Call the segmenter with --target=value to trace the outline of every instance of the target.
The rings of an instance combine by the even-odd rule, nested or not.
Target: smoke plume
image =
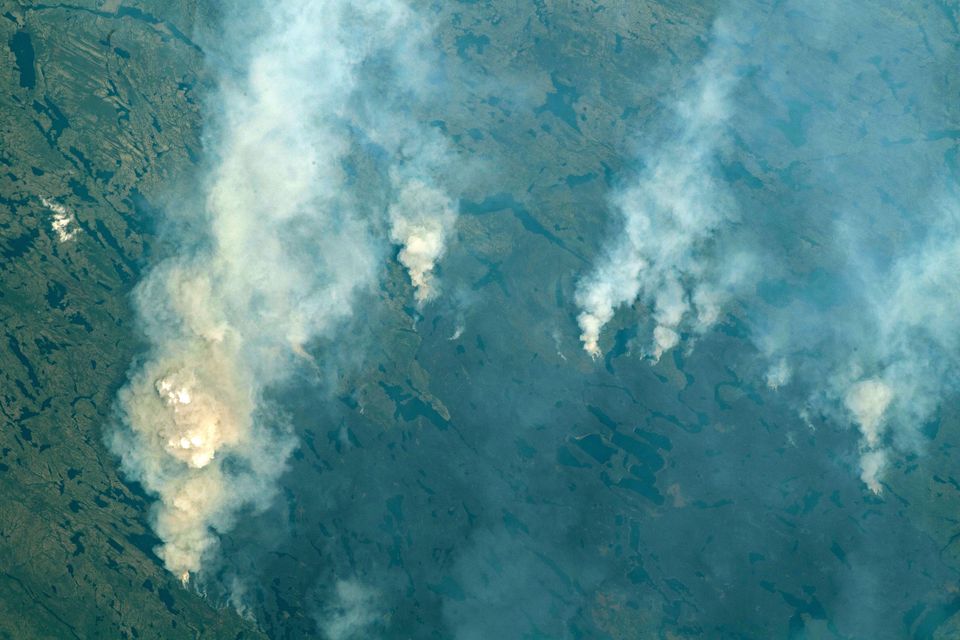
[[[340,580],[336,583],[334,597],[330,599],[322,612],[316,619],[324,637],[330,640],[351,640],[371,637],[370,630],[383,615],[378,606],[380,597],[376,591],[356,581]]]
[[[614,194],[614,207],[623,219],[623,231],[578,290],[579,323],[586,351],[599,355],[601,332],[619,306],[639,302],[650,312],[653,338],[647,353],[655,359],[678,343],[682,332],[703,332],[724,312],[735,315],[759,351],[762,383],[796,403],[800,415],[859,430],[859,476],[870,490],[880,493],[884,474],[899,452],[916,452],[923,447],[923,427],[933,421],[944,396],[957,391],[960,287],[960,222],[957,217],[956,108],[920,108],[916,105],[944,105],[943,97],[955,88],[956,51],[942,45],[956,40],[952,24],[935,10],[920,9],[903,14],[900,5],[881,2],[852,12],[804,0],[744,10],[736,20],[738,43],[720,28],[689,92],[676,108],[678,125],[653,149],[636,181]]]
[[[734,83],[731,57],[733,44],[724,24],[716,25],[711,51],[696,71],[691,85],[674,107],[674,121],[666,139],[647,150],[644,167],[634,181],[614,195],[612,205],[622,219],[623,229],[590,274],[581,281],[575,298],[581,311],[578,318],[584,349],[595,358],[601,353],[600,334],[619,306],[641,302],[650,308],[655,325],[648,353],[655,360],[679,343],[681,330],[687,326],[701,332],[715,323],[725,295],[721,283],[712,281],[703,254],[717,231],[733,214],[715,177],[713,156],[720,150],[729,109],[729,93]]]
[[[136,307],[151,348],[118,398],[123,424],[111,440],[127,474],[159,498],[153,513],[155,530],[164,543],[157,551],[168,569],[185,581],[201,570],[217,544],[217,534],[229,530],[241,509],[265,509],[296,441],[280,410],[264,399],[270,387],[283,382],[307,358],[310,341],[325,336],[335,345],[337,329],[350,314],[357,295],[376,280],[382,247],[376,239],[389,187],[379,189],[380,200],[354,185],[344,164],[356,147],[355,133],[371,125],[364,114],[372,112],[363,81],[368,66],[393,71],[386,84],[416,77],[420,70],[403,67],[416,57],[410,34],[423,30],[413,12],[401,1],[285,0],[254,9],[255,16],[238,18],[238,31],[263,24],[261,32],[227,55],[228,62],[215,70],[220,86],[206,113],[212,162],[201,207],[192,212],[170,214],[201,230],[202,237],[184,237],[179,252],[156,266],[136,289]],[[422,287],[428,286],[433,263],[442,253],[442,237],[449,225],[448,201],[437,188],[396,171],[397,216],[406,221],[406,230],[395,234],[406,244],[405,260]],[[388,163],[399,150],[388,149]]]
[[[915,12],[897,21],[888,18],[899,9],[878,3],[857,14],[871,24],[862,32],[841,9],[823,13],[817,3],[799,1],[773,14],[745,57],[758,68],[752,91],[735,108],[734,125],[743,150],[742,163],[756,172],[776,201],[775,210],[741,190],[740,211],[754,231],[735,240],[764,267],[754,295],[741,298],[742,317],[768,366],[767,382],[798,401],[805,415],[821,415],[834,425],[852,424],[859,432],[859,473],[868,489],[880,494],[885,474],[901,453],[916,453],[924,447],[923,427],[932,421],[943,398],[957,390],[960,327],[955,311],[960,303],[960,225],[956,202],[956,178],[944,156],[950,143],[936,132],[956,126],[956,110],[914,110],[913,103],[940,105],[944,89],[940,63],[932,63],[927,42],[952,42],[952,26],[938,13]],[[956,64],[956,52],[942,52],[944,69]],[[933,35],[927,38],[913,21],[921,21]],[[908,54],[888,57],[891,46]]]
[[[437,262],[445,253],[447,240],[456,219],[455,209],[452,201],[445,192],[419,178],[414,178],[404,181],[394,175],[394,182],[399,184],[396,199],[389,208],[390,240],[400,246],[398,260],[407,270],[415,291],[414,297],[418,305],[423,305],[437,295],[434,271]]]
[[[844,404],[861,435],[860,477],[873,492],[880,493],[882,475],[891,458],[890,449],[911,452],[922,448],[921,428],[931,419],[944,396],[956,390],[960,365],[960,327],[954,310],[960,307],[960,221],[956,205],[941,200],[933,205],[939,219],[922,239],[905,243],[889,267],[879,270],[865,266],[858,267],[858,281],[864,289],[865,301],[860,310],[858,334],[844,337],[853,349],[843,355],[857,375],[856,381],[845,386]],[[849,247],[855,251],[863,251],[863,247]]]
[[[879,492],[879,474],[885,463],[885,453],[880,447],[885,426],[885,414],[893,396],[893,390],[885,383],[876,379],[867,379],[856,383],[848,389],[844,399],[845,406],[850,412],[862,435],[861,478],[873,492]]]

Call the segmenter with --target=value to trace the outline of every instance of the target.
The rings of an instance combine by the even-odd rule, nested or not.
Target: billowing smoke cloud
[[[885,414],[893,396],[892,388],[882,381],[874,378],[860,381],[849,387],[844,399],[845,405],[852,415],[862,434],[864,451],[861,458],[861,479],[875,492],[879,492],[879,475],[885,463],[886,455],[880,447],[884,429]]]
[[[699,70],[694,89],[677,108],[680,124],[674,136],[661,143],[635,184],[617,194],[614,202],[625,219],[624,232],[578,291],[581,337],[587,352],[598,355],[600,333],[618,306],[639,301],[650,309],[655,326],[650,354],[655,358],[678,343],[680,330],[703,331],[723,312],[736,314],[760,352],[763,383],[795,401],[802,416],[855,427],[860,435],[859,474],[868,489],[880,493],[884,474],[899,452],[915,452],[923,447],[922,427],[935,418],[944,395],[957,392],[960,348],[960,222],[957,209],[956,107],[943,107],[943,96],[955,89],[956,51],[942,45],[956,40],[952,24],[934,9],[900,14],[900,5],[875,3],[855,15],[814,2],[793,0],[735,20],[743,40],[730,47],[719,37]],[[744,79],[731,94],[733,69]],[[737,144],[724,148],[724,128]],[[712,168],[721,150],[722,171]]]
[[[445,192],[419,178],[400,180],[395,174],[393,182],[398,183],[396,200],[389,207],[390,239],[401,247],[398,258],[407,270],[415,291],[415,299],[418,305],[423,305],[437,295],[434,271],[437,262],[445,253],[447,240],[456,219],[454,204]]]
[[[943,396],[955,389],[960,368],[960,323],[954,313],[960,306],[960,222],[956,205],[941,204],[936,209],[939,221],[933,224],[924,238],[914,242],[906,241],[890,265],[880,269],[859,264],[855,271],[863,296],[855,324],[838,337],[849,344],[829,366],[836,368],[846,367],[846,375],[839,375],[831,393],[842,396],[844,406],[861,435],[860,477],[873,492],[880,493],[882,475],[891,458],[890,448],[908,452],[922,448],[921,429],[934,413]],[[847,246],[852,262],[864,248],[854,244]],[[805,356],[796,348],[812,346],[790,344],[795,359],[803,360]],[[834,319],[827,315],[823,320],[833,323]]]
[[[648,353],[656,361],[664,352],[678,345],[682,328],[704,331],[716,321],[725,295],[723,283],[713,280],[702,255],[716,232],[734,214],[715,175],[715,157],[724,141],[724,127],[730,111],[729,94],[734,83],[731,34],[722,22],[715,27],[712,48],[695,73],[692,83],[674,109],[675,122],[664,140],[647,148],[644,167],[636,179],[613,197],[613,206],[623,219],[623,227],[592,272],[581,281],[575,298],[581,311],[578,317],[584,349],[596,358],[600,353],[600,334],[619,306],[640,302],[650,307],[655,325]]]
[[[860,432],[859,473],[871,491],[881,493],[884,474],[900,453],[917,452],[923,448],[923,427],[936,417],[937,407],[946,395],[957,390],[960,289],[960,225],[956,202],[956,178],[943,154],[950,144],[937,132],[956,126],[956,110],[916,110],[911,104],[941,105],[944,81],[938,66],[930,63],[929,43],[952,42],[952,25],[936,12],[920,12],[896,21],[882,2],[864,11],[870,29],[861,32],[843,11],[822,12],[820,4],[798,1],[774,13],[746,56],[752,64],[766,66],[741,104],[735,106],[734,126],[745,151],[743,165],[757,172],[777,201],[775,210],[741,192],[740,207],[744,221],[756,231],[736,238],[763,266],[755,295],[742,298],[743,318],[768,365],[767,383],[797,400],[807,415],[819,414],[833,424],[851,424]],[[945,69],[957,63],[956,52],[943,52]],[[905,55],[888,57],[891,46]]]
[[[376,280],[381,247],[374,239],[390,187],[381,188],[379,201],[352,185],[345,163],[372,108],[362,90],[364,68],[372,59],[393,66],[392,83],[421,73],[401,67],[414,59],[411,34],[422,30],[416,17],[402,1],[284,0],[261,8],[253,24],[265,25],[219,76],[220,90],[208,117],[214,166],[205,185],[205,202],[195,214],[181,215],[206,235],[184,238],[182,252],[156,266],[138,288],[135,302],[151,349],[118,398],[123,424],[111,441],[127,473],[160,498],[154,513],[156,531],[163,543],[158,552],[168,569],[185,580],[203,568],[221,533],[231,528],[240,509],[262,509],[268,504],[295,440],[281,413],[265,400],[265,393],[307,359],[310,340],[323,336],[335,343],[337,329],[350,314],[357,294]],[[409,171],[397,171],[392,187],[399,195],[390,216],[405,220],[406,230],[392,234],[402,239],[415,283],[426,292],[433,263],[442,253],[442,238],[449,226],[449,200],[431,183],[414,179]]]

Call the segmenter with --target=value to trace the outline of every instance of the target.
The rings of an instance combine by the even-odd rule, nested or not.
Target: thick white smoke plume
[[[623,229],[592,271],[580,284],[575,298],[581,311],[578,318],[584,349],[594,357],[600,356],[599,336],[619,306],[640,302],[651,307],[655,326],[649,353],[655,360],[679,343],[681,329],[688,325],[700,332],[712,325],[718,317],[724,297],[723,285],[711,282],[700,255],[721,225],[731,217],[731,210],[713,174],[713,157],[719,150],[729,112],[728,96],[733,84],[730,35],[722,24],[716,25],[712,49],[696,71],[693,83],[675,106],[675,132],[657,148],[649,149],[644,167],[635,182],[615,195],[613,205],[623,219]]]
[[[893,397],[893,391],[886,383],[876,379],[866,379],[858,382],[849,387],[844,399],[845,406],[850,412],[862,435],[861,478],[868,487],[876,493],[880,493],[879,476],[885,463],[886,455],[882,447],[882,441],[885,429],[886,411]]]
[[[119,397],[123,423],[112,443],[127,473],[160,498],[154,513],[156,531],[163,543],[158,552],[168,569],[185,580],[199,571],[216,544],[217,532],[228,531],[240,509],[266,507],[295,442],[280,416],[264,402],[264,390],[284,380],[303,358],[310,339],[333,335],[341,321],[351,314],[356,293],[376,280],[378,248],[373,241],[367,208],[349,188],[343,162],[351,148],[351,130],[364,127],[353,121],[363,66],[374,56],[402,66],[411,56],[410,34],[421,30],[413,12],[400,0],[284,0],[266,5],[263,32],[244,46],[241,75],[222,73],[218,105],[207,118],[214,131],[214,167],[206,185],[205,206],[188,218],[202,220],[206,238],[187,238],[191,249],[156,266],[137,290],[136,303],[151,350]],[[435,233],[417,207],[445,216],[446,199],[417,181],[397,178],[398,204],[415,229],[404,237]],[[430,266],[417,265],[421,279],[429,281]],[[443,243],[424,259],[440,257]]]
[[[421,306],[437,295],[434,272],[437,261],[444,255],[447,241],[456,219],[455,205],[445,192],[419,178],[400,180],[395,174],[393,182],[398,183],[396,200],[389,207],[390,237],[393,242],[401,247],[398,258],[407,270],[415,291],[415,301]]]

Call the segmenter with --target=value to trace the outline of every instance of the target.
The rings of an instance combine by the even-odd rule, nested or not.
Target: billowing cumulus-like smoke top
[[[714,156],[720,149],[730,108],[728,95],[734,83],[731,36],[724,23],[716,24],[711,51],[696,70],[693,80],[673,109],[674,122],[666,139],[645,146],[644,167],[635,180],[614,195],[612,204],[624,224],[591,273],[581,280],[575,299],[581,311],[578,317],[584,349],[596,358],[600,353],[600,335],[618,307],[639,301],[650,307],[655,325],[648,353],[655,360],[679,343],[681,329],[687,326],[698,332],[716,322],[725,293],[721,282],[713,280],[703,255],[719,227],[734,213],[714,175]]]
[[[415,59],[415,35],[424,30],[403,1],[283,0],[264,7],[263,30],[236,54],[242,73],[224,71],[207,120],[213,135],[213,162],[201,211],[178,217],[201,221],[205,238],[185,238],[186,249],[156,266],[136,290],[136,306],[151,349],[119,396],[122,424],[111,440],[126,472],[159,498],[154,512],[155,528],[163,543],[158,552],[168,569],[184,579],[201,570],[216,544],[217,532],[228,531],[240,509],[266,507],[295,442],[280,413],[263,400],[270,385],[282,382],[305,356],[309,340],[319,336],[334,337],[360,291],[378,276],[375,207],[363,201],[343,168],[355,131],[365,126],[364,118],[378,107],[363,104],[361,77],[364,63],[388,58],[395,71],[390,83],[418,75],[403,68]],[[433,264],[443,254],[443,239],[451,223],[450,203],[437,186],[412,178],[410,171],[396,171],[392,189],[398,193],[392,212],[394,239],[404,245],[403,260],[425,299]],[[391,187],[384,187],[381,202],[389,200]],[[390,120],[379,113],[377,123]]]
[[[391,227],[390,234],[391,240],[402,247],[398,256],[399,261],[406,267],[415,290],[415,299],[420,306],[437,295],[433,270],[437,262],[444,254],[447,237],[455,220],[455,212],[452,201],[444,192],[418,179],[413,179],[400,186],[396,202],[390,206],[389,213]]]

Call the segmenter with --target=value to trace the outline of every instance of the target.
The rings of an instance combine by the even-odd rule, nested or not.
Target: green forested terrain
[[[122,480],[107,443],[116,393],[142,349],[129,293],[162,252],[162,218],[206,171],[202,140],[203,103],[213,86],[194,34],[200,20],[195,0],[87,0],[68,5],[0,1],[3,56],[0,98],[0,483],[0,636],[12,638],[256,638],[313,638],[336,582],[347,578],[380,589],[376,622],[399,638],[500,637],[534,628],[526,637],[617,638],[954,638],[960,625],[958,585],[960,483],[954,470],[958,416],[951,398],[925,436],[924,452],[897,459],[882,498],[864,492],[855,469],[856,433],[823,419],[804,424],[790,403],[755,380],[747,331],[734,309],[695,349],[674,351],[654,365],[631,352],[648,311],[642,303],[620,309],[602,336],[603,360],[593,361],[581,351],[576,323],[575,285],[617,228],[607,198],[644,161],[641,142],[671,110],[671,98],[709,48],[710,26],[724,3],[569,0],[412,2],[435,20],[440,99],[428,102],[423,121],[443,133],[464,175],[456,230],[440,267],[441,297],[424,310],[414,310],[408,275],[384,250],[379,288],[358,307],[341,351],[321,340],[307,346],[319,366],[277,393],[300,442],[273,506],[221,536],[221,563],[244,578],[257,625],[219,603],[217,575],[207,596],[183,588],[153,554],[149,495]],[[778,112],[758,149],[736,137],[737,153],[721,169],[745,216],[789,220],[791,194],[830,191],[810,177],[827,144],[814,135],[810,114],[830,114],[854,98],[830,93]],[[959,136],[954,129],[912,133],[878,117],[876,131],[837,125],[858,140],[836,137],[840,152],[887,158],[880,151],[933,140],[956,176]],[[960,25],[949,2],[889,11],[886,22],[923,35],[928,12]],[[834,228],[810,225],[799,230],[811,248],[786,257],[801,271]],[[384,169],[364,147],[348,158],[361,183]],[[882,106],[897,114],[914,99],[895,83]],[[868,43],[850,58],[888,80]],[[927,53],[889,48],[891,60],[927,60]],[[950,92],[930,108],[956,120]],[[813,77],[834,68],[801,51]],[[742,88],[748,98],[758,91],[745,71]],[[53,224],[67,217],[65,241]]]
[[[0,102],[0,315],[3,347],[0,351],[0,484],[0,635],[9,638],[129,638],[258,637],[252,626],[229,609],[218,610],[170,576],[151,552],[156,542],[147,523],[148,499],[122,483],[103,438],[110,427],[112,400],[125,375],[136,347],[128,295],[146,261],[146,198],[176,171],[191,167],[199,152],[198,85],[203,52],[188,37],[192,13],[185,3],[124,3],[110,1],[61,4],[0,3],[0,37],[4,41]],[[56,204],[74,216],[75,237],[62,243],[52,225]],[[163,4],[164,20],[150,14]]]

